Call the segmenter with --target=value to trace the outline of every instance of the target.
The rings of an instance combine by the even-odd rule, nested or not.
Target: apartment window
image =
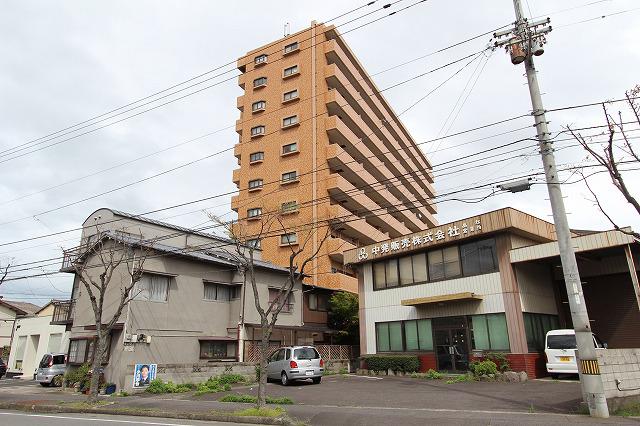
[[[254,63],[257,65],[265,64],[267,62],[268,56],[269,55],[263,54],[260,55],[255,57],[254,59]]]
[[[246,245],[249,247],[256,249],[261,249],[261,240],[259,239],[249,239],[246,241]]]
[[[297,89],[284,93],[283,98],[283,100],[284,102],[292,100],[297,99],[299,95],[298,94],[298,90]]]
[[[262,208],[252,208],[247,210],[247,214],[248,218],[255,218],[261,215],[262,213]]]
[[[283,123],[282,125],[283,127],[287,127],[292,126],[298,124],[298,116],[296,115],[288,117],[287,117],[283,119]]]
[[[292,312],[294,304],[293,303],[293,293],[290,292],[288,297],[284,300],[284,292],[281,294],[279,289],[269,288],[269,302],[270,304],[275,302],[274,306],[282,306],[281,312]]]
[[[266,86],[267,82],[267,77],[260,77],[253,80],[253,87],[256,88]]]
[[[295,65],[290,67],[284,69],[284,70],[283,74],[285,78],[299,73],[298,65]]]
[[[218,301],[227,302],[231,300],[231,289],[237,286],[231,286],[227,284],[218,283],[214,283],[204,282],[204,300],[211,301]]]
[[[296,152],[298,151],[297,146],[297,142],[293,142],[295,143],[290,143],[282,146],[282,154],[284,155]]]
[[[285,233],[287,234],[282,234],[280,237],[280,244],[283,245],[290,245],[297,244],[297,234],[295,233]]]
[[[254,163],[256,162],[263,161],[264,159],[264,152],[253,152],[255,153],[251,153],[249,159],[250,163]]]
[[[263,100],[255,102],[252,105],[252,111],[255,112],[262,111],[266,109],[266,101],[261,101]]]
[[[134,300],[158,302],[166,302],[168,297],[169,283],[170,277],[161,275],[144,274],[140,280],[136,284],[134,290]]]
[[[471,315],[471,321],[473,348],[480,350],[510,350],[505,313],[496,313],[498,314],[476,315]]]
[[[251,128],[251,135],[252,137],[264,135],[265,133],[265,127],[264,125],[260,125]]]
[[[400,321],[390,322],[376,323],[376,344],[377,352],[390,352],[433,351],[433,342],[431,320],[427,319],[421,319],[419,320]]]
[[[323,293],[308,293],[308,299],[309,309],[315,311],[328,311],[328,295]]]
[[[464,244],[460,246],[460,255],[462,263],[462,270],[465,275],[474,275],[498,271],[498,264],[496,252],[495,239],[487,239]]]
[[[428,252],[429,277],[433,281],[457,277],[461,275],[461,268],[458,246],[449,247]]]
[[[295,201],[289,201],[281,204],[281,212],[284,213],[290,213],[298,211],[299,207],[297,202]]]
[[[297,172],[295,171],[291,171],[293,172],[287,172],[282,174],[282,179],[281,179],[283,183],[295,181],[297,180]]]
[[[253,179],[255,180],[251,180],[248,182],[248,186],[249,190],[253,190],[255,189],[262,188],[263,184],[263,180],[261,179]]]
[[[289,44],[284,47],[284,54],[292,53],[293,52],[299,49],[299,45],[298,42],[294,42],[290,44]]]
[[[200,340],[200,359],[236,360],[237,344],[235,341],[204,341]]]

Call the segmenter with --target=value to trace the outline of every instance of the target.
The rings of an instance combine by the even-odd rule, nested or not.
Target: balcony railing
[[[54,311],[50,325],[65,325],[73,323],[73,319],[74,301],[55,301],[54,304]]]
[[[74,271],[74,263],[77,259],[81,251],[77,248],[66,250],[63,251],[63,260],[62,264],[61,271]]]

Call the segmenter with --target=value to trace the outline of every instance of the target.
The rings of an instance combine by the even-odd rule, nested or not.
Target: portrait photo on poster
[[[156,378],[157,364],[146,364],[143,363],[139,364],[135,364],[134,372],[134,376],[133,387],[136,388],[145,387],[149,385],[151,381]]]

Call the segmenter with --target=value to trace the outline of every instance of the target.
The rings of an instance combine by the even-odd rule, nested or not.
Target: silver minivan
[[[293,346],[281,348],[274,352],[268,360],[267,369],[267,380],[279,380],[284,387],[294,380],[311,379],[315,385],[320,383],[324,372],[324,362],[316,348],[312,346]]]
[[[66,354],[60,353],[46,353],[42,358],[36,371],[36,380],[43,386],[49,386],[53,384],[55,386],[61,386],[64,375],[66,371]]]

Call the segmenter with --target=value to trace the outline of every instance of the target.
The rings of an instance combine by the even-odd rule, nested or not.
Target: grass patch
[[[619,408],[612,413],[616,416],[629,417],[633,417],[640,416],[640,403],[630,403],[632,404],[625,405]]]
[[[205,394],[231,390],[231,384],[243,383],[247,382],[244,376],[236,374],[224,374],[217,377],[211,377],[205,382],[199,384],[196,391],[195,395],[198,396]]]
[[[257,397],[250,395],[239,395],[229,394],[218,400],[221,402],[226,402],[249,403],[257,403]],[[266,396],[266,403],[270,404],[289,405],[294,403],[294,401],[287,397],[281,397],[277,398]]]
[[[414,378],[425,379],[434,380],[438,380],[442,378],[442,373],[438,373],[440,372],[430,369],[425,373],[412,373],[410,377]]]
[[[249,408],[239,411],[234,412],[235,415],[240,416],[268,417],[274,418],[282,416],[287,413],[283,408],[279,407],[271,408],[263,407],[265,408],[257,408]]]
[[[125,391],[121,391],[119,392],[114,394],[115,396],[120,397],[126,397],[131,395],[127,392]]]
[[[85,402],[87,401],[81,402],[70,402],[60,401],[58,405],[63,405],[66,407],[77,409],[90,409],[97,408],[113,404],[113,402],[105,401],[97,401],[93,403]]]
[[[447,384],[451,384],[463,382],[472,382],[476,380],[472,374],[461,374],[463,375],[459,375],[452,377],[444,382]]]
[[[196,389],[196,385],[192,383],[176,384],[170,381],[165,383],[160,379],[153,379],[150,383],[146,390],[146,392],[154,394],[175,393],[182,393],[191,391]]]

